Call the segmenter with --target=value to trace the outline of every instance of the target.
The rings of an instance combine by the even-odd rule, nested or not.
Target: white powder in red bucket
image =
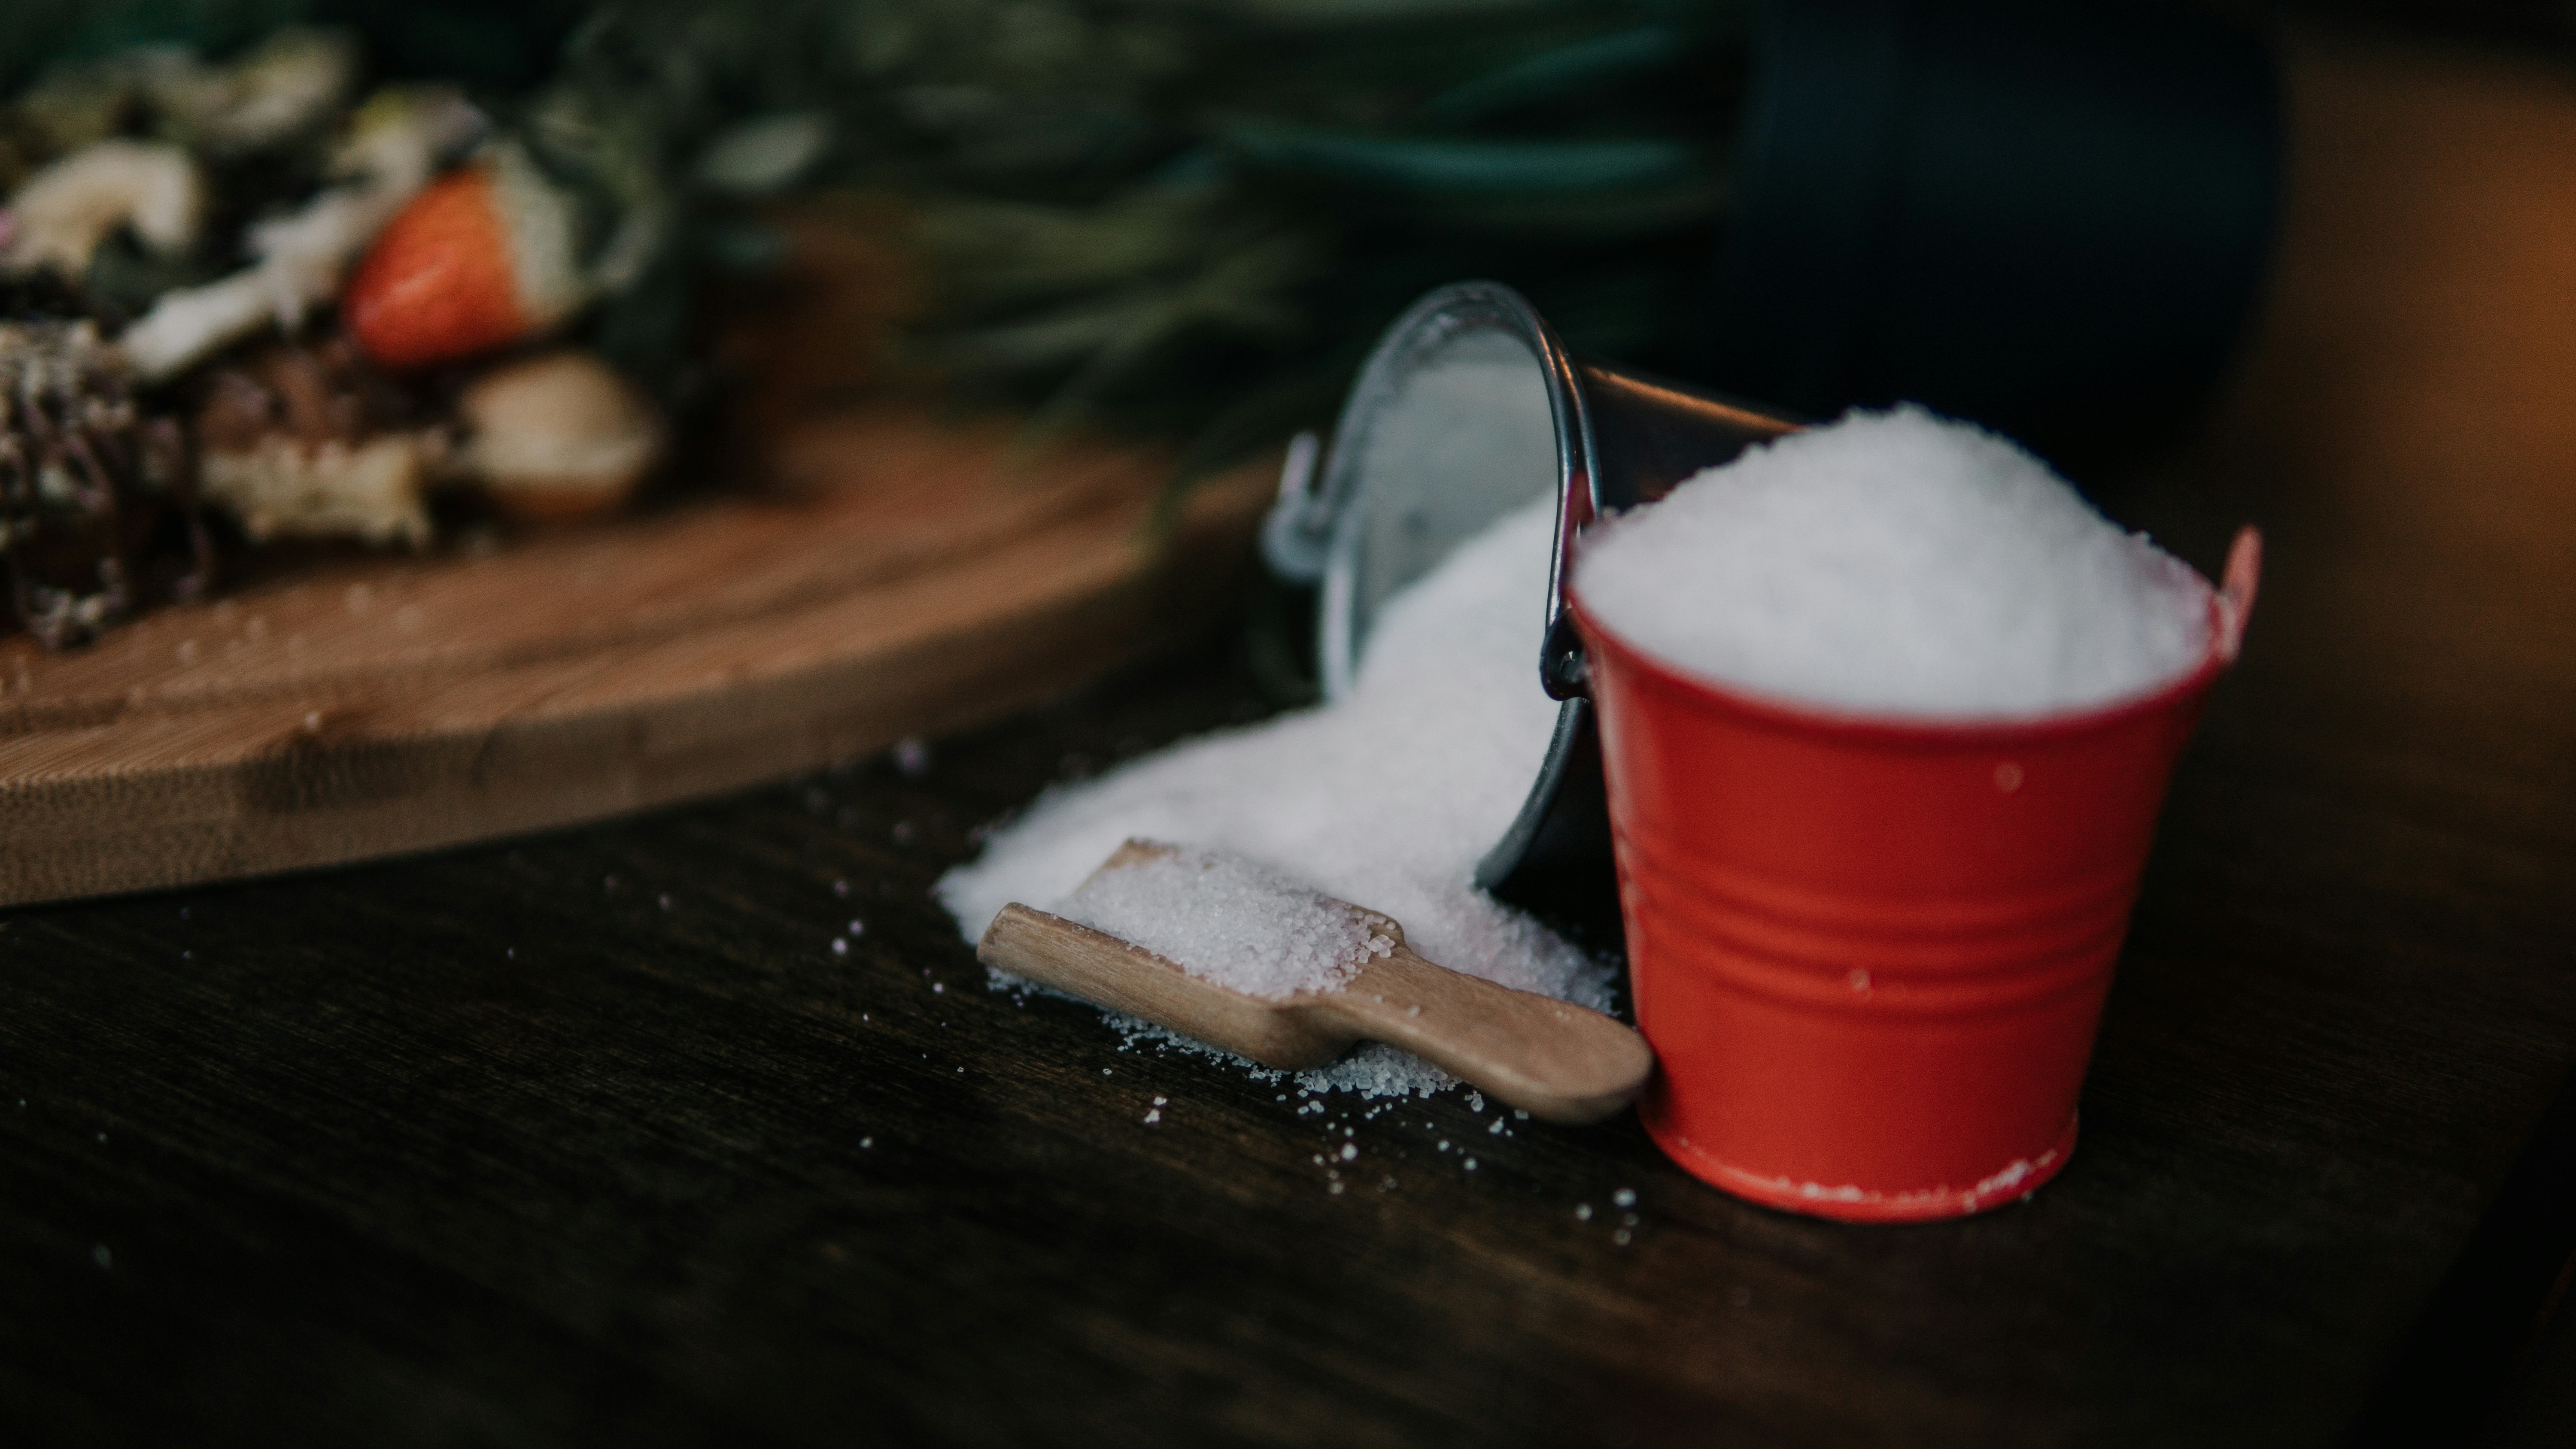
[[[1394,942],[1346,905],[1232,853],[1175,848],[1171,853],[1097,873],[1052,910],[1057,915],[1126,941],[1178,965],[1187,973],[1254,996],[1277,999],[1303,992],[1338,989],[1369,960],[1391,955]]]
[[[1593,620],[1664,663],[1719,684],[1845,712],[1922,717],[2026,716],[2096,707],[2149,691],[2197,666],[2208,647],[2210,587],[2192,568],[2106,520],[2043,463],[2008,440],[1907,404],[1885,412],[1854,411],[1832,425],[1786,436],[1687,480],[1663,500],[1605,523],[1586,537],[1575,572],[1576,593]]]

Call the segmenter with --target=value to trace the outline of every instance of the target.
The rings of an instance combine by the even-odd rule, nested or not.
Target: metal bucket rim
[[[1515,289],[1487,280],[1444,285],[1421,298],[1391,325],[1364,365],[1348,394],[1313,497],[1299,526],[1309,538],[1323,536],[1318,664],[1327,700],[1343,699],[1354,689],[1363,646],[1357,604],[1359,557],[1370,504],[1363,469],[1374,427],[1423,361],[1470,331],[1501,331],[1528,347],[1547,393],[1556,442],[1558,516],[1540,645],[1557,631],[1572,542],[1594,514],[1592,425],[1576,365],[1551,325]]]

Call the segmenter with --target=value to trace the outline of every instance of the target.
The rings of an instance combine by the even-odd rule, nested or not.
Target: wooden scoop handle
[[[1387,1042],[1422,1057],[1507,1104],[1549,1121],[1586,1124],[1614,1114],[1640,1091],[1653,1070],[1654,1054],[1641,1035],[1604,1014],[1435,965],[1405,946],[1402,925],[1381,913],[1332,902],[1355,913],[1394,946],[1390,955],[1368,961],[1341,989],[1261,999],[1192,976],[1168,959],[1078,923],[1016,903],[1004,907],[977,946],[979,959],[990,966],[1131,1014],[1273,1067],[1304,1070],[1332,1061],[1357,1038]],[[1101,866],[1101,873],[1128,868],[1174,852],[1172,846],[1130,839]]]
[[[1390,956],[1369,962],[1342,991],[1294,997],[1295,1012],[1333,1025],[1336,1033],[1383,1041],[1415,1053],[1508,1104],[1547,1121],[1585,1124],[1614,1114],[1641,1090],[1655,1065],[1652,1051],[1640,1034],[1607,1015],[1567,1002],[1519,990],[1435,965],[1400,944]]]

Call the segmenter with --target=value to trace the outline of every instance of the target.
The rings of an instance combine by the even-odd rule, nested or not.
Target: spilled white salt
[[[2193,569],[2103,518],[2040,460],[2001,437],[1906,404],[1885,412],[1853,411],[1835,423],[1762,445],[1587,535],[1574,578],[1581,601],[1602,625],[1661,662],[1726,685],[1848,711],[1932,717],[2024,715],[2094,706],[2146,691],[2193,668],[2207,647],[2209,587]]]
[[[1439,964],[1602,1010],[1610,1006],[1609,968],[1472,885],[1473,866],[1510,823],[1544,758],[1557,710],[1535,683],[1536,620],[1552,550],[1550,499],[1502,519],[1390,602],[1373,627],[1354,689],[1332,704],[1187,742],[1042,797],[1021,819],[991,833],[979,860],[945,874],[937,892],[971,942],[1007,902],[1047,903],[1067,896],[1129,836],[1174,841],[1241,855],[1326,894],[1395,917],[1414,951]],[[1308,1086],[1389,1095],[1437,1090],[1453,1079],[1409,1054],[1374,1044],[1299,1078]],[[1165,1035],[1123,1018],[1133,1036]]]
[[[1235,854],[1174,847],[1170,852],[1116,869],[1099,871],[1052,909],[1054,914],[1123,940],[1171,961],[1192,975],[1250,995],[1273,998],[1337,988],[1370,959],[1390,955],[1394,942],[1347,906]]]

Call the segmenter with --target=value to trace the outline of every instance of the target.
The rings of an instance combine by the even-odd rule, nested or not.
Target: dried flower
[[[126,368],[87,321],[0,323],[0,561],[5,561],[12,606],[20,622],[45,645],[58,648],[91,639],[131,611],[137,597],[136,555],[162,513],[174,503],[186,517],[194,565],[177,587],[182,596],[200,591],[211,578],[212,548],[197,520],[185,441],[173,419],[146,419],[131,396]]]

